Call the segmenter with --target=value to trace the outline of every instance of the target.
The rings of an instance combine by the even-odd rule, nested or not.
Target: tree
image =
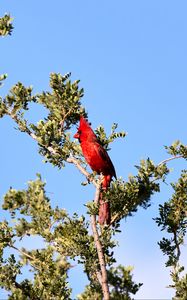
[[[160,182],[164,181],[169,171],[166,165],[167,161],[178,158],[187,159],[187,148],[182,144],[178,142],[166,149],[172,156],[156,166],[151,159],[142,160],[137,168],[137,174],[129,177],[128,182],[121,179],[112,182],[110,187],[103,195],[103,200],[110,201],[112,217],[111,222],[108,226],[100,226],[97,221],[98,205],[102,175],[91,174],[85,169],[86,164],[79,144],[71,138],[72,127],[79,122],[80,115],[87,116],[86,109],[82,106],[81,99],[84,93],[83,89],[79,87],[79,80],[72,82],[70,73],[63,75],[54,73],[50,74],[50,91],[34,94],[31,87],[26,87],[20,82],[14,85],[6,96],[0,99],[0,117],[9,116],[16,124],[18,129],[34,140],[38,145],[41,156],[48,162],[61,170],[69,164],[73,164],[86,178],[85,186],[89,183],[95,185],[95,195],[94,200],[86,204],[89,219],[76,213],[71,218],[66,211],[58,207],[52,207],[49,199],[46,194],[45,185],[40,174],[37,174],[36,180],[28,182],[27,190],[17,190],[10,188],[4,197],[2,209],[9,212],[11,219],[0,222],[0,286],[10,292],[9,299],[71,299],[71,289],[68,284],[68,271],[71,267],[70,258],[82,264],[89,281],[88,285],[78,299],[132,299],[143,283],[134,283],[132,276],[132,268],[122,266],[114,267],[115,260],[113,249],[116,245],[114,238],[115,233],[120,231],[120,221],[136,213],[139,207],[146,209],[150,206],[150,197],[155,193],[160,191]],[[174,236],[172,240],[163,239],[159,244],[163,252],[170,256],[167,265],[174,267],[171,275],[174,283],[172,287],[176,288],[176,300],[185,295],[187,286],[186,275],[179,277],[184,268],[179,266],[180,246],[183,242],[186,231],[186,189],[187,181],[186,173],[184,170],[178,184],[172,184],[175,191],[172,199],[163,206],[160,206],[160,217],[156,218],[157,224]],[[112,124],[111,134],[107,137],[104,128],[100,126],[96,130],[97,136],[104,148],[109,151],[109,145],[116,139],[125,137],[125,132],[116,132],[118,124]],[[31,103],[44,106],[48,113],[44,120],[39,120],[37,124],[30,123],[25,117],[25,112],[28,111]],[[42,249],[32,250],[19,247],[19,242],[26,236],[32,238],[32,236],[41,236],[44,242]],[[0,19],[0,36],[10,34],[13,28],[10,16],[6,15]],[[29,266],[29,270],[33,275],[32,279],[19,280],[19,275],[23,273],[23,266]],[[19,257],[13,254],[7,258],[5,254],[8,248],[19,252]],[[1,75],[1,83],[7,75]]]

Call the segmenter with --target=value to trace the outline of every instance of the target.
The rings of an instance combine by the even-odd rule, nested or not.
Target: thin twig
[[[113,216],[109,225],[108,226],[108,227],[112,225],[117,219],[118,221],[119,216],[120,218],[121,212],[120,212],[118,213],[117,213]],[[126,210],[126,215],[123,214],[123,217],[128,215],[129,211],[128,213],[128,210]],[[124,205],[123,210],[125,207]]]
[[[175,155],[177,156],[173,156],[160,162],[158,165],[159,166],[164,164],[170,161],[176,159],[181,158],[184,156],[182,155]]]
[[[85,168],[81,166],[80,161],[74,157],[72,156],[71,156],[67,158],[67,162],[69,163],[73,163],[79,170],[89,181],[93,183],[96,188],[98,187],[98,183],[94,180],[95,179],[91,177],[89,172],[87,172]]]
[[[9,244],[8,246],[14,249],[20,253],[22,255],[26,257],[31,260],[34,260],[34,257],[33,257],[27,253],[25,252],[13,245]],[[41,271],[39,267],[38,269],[38,267],[34,265],[30,262],[30,265],[34,268],[40,271]]]
[[[16,246],[9,244],[9,248],[10,247],[18,251],[19,253],[20,251],[20,255],[21,254],[32,260],[34,260],[34,258],[32,256],[25,252],[16,247]]]
[[[111,220],[109,226],[110,226],[119,218],[120,214],[118,213],[114,215]]]

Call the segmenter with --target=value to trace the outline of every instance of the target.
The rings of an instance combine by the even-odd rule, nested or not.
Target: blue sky
[[[34,87],[34,93],[49,89],[49,73],[54,72],[66,73],[72,71],[72,79],[81,79],[80,85],[86,90],[83,101],[94,129],[101,123],[109,133],[111,124],[115,122],[119,124],[119,129],[127,131],[128,135],[125,139],[114,142],[110,154],[116,169],[117,175],[126,179],[130,173],[136,174],[134,166],[138,164],[140,159],[149,157],[157,163],[168,157],[164,149],[164,145],[170,145],[176,138],[186,143],[187,83],[187,20],[186,15],[187,5],[186,1],[159,0],[155,1],[126,1],[122,0],[116,1],[41,1],[31,0],[9,1],[1,0],[0,16],[7,12],[13,16],[15,29],[12,36],[0,40],[1,57],[0,66],[0,73],[8,73],[9,77],[0,92],[3,96],[17,80]],[[0,120],[1,153],[0,157],[1,173],[0,196],[4,194],[10,186],[20,189],[25,188],[28,180],[35,178],[38,171],[47,182],[47,189],[54,205],[66,208],[70,213],[77,212],[81,214],[85,212],[84,202],[93,198],[93,188],[79,186],[83,178],[73,166],[67,166],[62,172],[43,162],[37,151],[37,146],[29,137],[15,130],[13,122],[7,118]],[[115,250],[118,263],[134,266],[134,280],[145,283],[135,298],[171,298],[173,291],[165,287],[170,284],[169,270],[164,267],[165,259],[159,249],[157,243],[162,237],[152,218],[158,215],[158,204],[168,199],[172,191],[169,185],[162,185],[161,193],[152,197],[152,207],[146,211],[141,210],[132,217],[122,222],[122,232],[119,236],[119,247]],[[79,267],[74,269],[70,275],[74,294],[81,292],[85,279]],[[187,166],[183,161],[172,161],[169,166],[174,169],[166,182],[175,181],[181,170]],[[41,117],[41,112],[32,108],[30,119],[38,121]],[[77,286],[77,275],[81,282]]]

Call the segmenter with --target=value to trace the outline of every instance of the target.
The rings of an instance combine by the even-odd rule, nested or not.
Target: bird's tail
[[[100,225],[104,225],[105,224],[109,225],[111,220],[110,205],[110,203],[105,200],[104,202],[102,195],[102,191],[100,194],[99,203],[99,214],[98,221]],[[104,176],[104,178],[102,184],[102,190],[104,190],[106,191],[110,184],[111,178],[111,177],[109,174],[108,176]]]
[[[98,221],[100,225],[104,225],[105,224],[109,225],[111,220],[110,205],[110,203],[108,202],[106,202],[101,199],[102,198],[101,196],[99,203],[99,214]],[[102,192],[101,195],[102,197]]]

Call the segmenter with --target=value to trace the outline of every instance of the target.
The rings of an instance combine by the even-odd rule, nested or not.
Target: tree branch
[[[101,272],[98,272],[97,276],[102,288],[104,299],[105,300],[109,300],[110,298],[108,283],[107,275],[106,264],[103,249],[102,245],[99,238],[98,229],[97,231],[96,217],[97,216],[93,215],[91,217],[91,224],[94,238],[95,244],[97,250],[100,267]],[[97,203],[98,203],[100,195],[100,186],[96,188],[96,190],[94,202]]]

